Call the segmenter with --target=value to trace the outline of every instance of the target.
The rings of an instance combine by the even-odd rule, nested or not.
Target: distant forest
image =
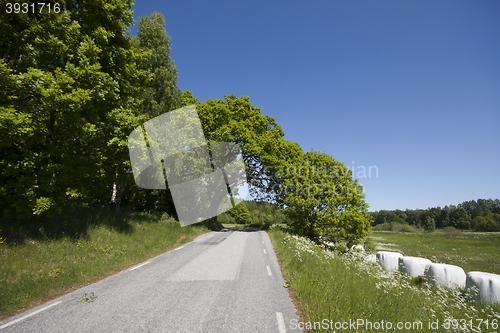
[[[256,224],[260,225],[265,224],[269,225],[279,223],[285,223],[285,217],[282,210],[276,205],[266,202],[244,201],[232,209],[218,216],[218,221],[224,224]]]
[[[458,229],[470,229],[476,231],[489,232],[500,231],[500,199],[477,199],[479,200],[466,201],[460,204],[442,207],[434,207],[426,209],[413,210],[407,209],[405,211],[399,210],[382,210],[368,213],[373,217],[372,225],[375,230],[391,230],[391,226],[398,225],[407,225],[428,230],[433,230],[437,228],[441,228],[452,227]]]

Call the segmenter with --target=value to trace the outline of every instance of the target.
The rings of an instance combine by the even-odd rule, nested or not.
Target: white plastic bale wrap
[[[362,245],[353,245],[351,248],[352,251],[354,251],[358,250],[362,252],[365,252],[364,246]]]
[[[478,293],[473,297],[474,299],[482,302],[491,304],[496,303],[500,303],[500,275],[490,273],[480,272],[469,272],[466,277],[466,288],[474,287],[478,289]]]
[[[403,256],[401,253],[384,251],[378,251],[376,255],[377,259],[379,262],[382,268],[386,270],[398,270],[399,262],[399,258]]]
[[[438,285],[453,288],[458,288],[456,287],[464,288],[466,284],[466,275],[464,271],[461,267],[453,265],[443,264],[431,263],[425,273],[425,276],[430,284],[434,285]]]
[[[429,259],[417,257],[410,257],[404,256],[399,258],[399,271],[413,277],[422,276],[424,275],[426,270],[432,262]]]

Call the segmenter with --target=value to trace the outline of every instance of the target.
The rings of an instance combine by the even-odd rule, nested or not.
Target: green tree
[[[441,211],[439,216],[437,217],[436,222],[436,227],[441,228],[443,228],[449,225],[450,221],[449,215],[450,217],[450,211],[447,205]]]
[[[373,215],[374,221],[374,225],[382,224],[387,222],[387,211],[383,210],[381,210],[379,211],[374,213]]]
[[[273,203],[264,202],[248,201],[244,201],[249,210],[251,214],[252,222],[261,224],[264,223],[283,223],[285,219],[281,209],[277,205]]]
[[[436,227],[434,218],[430,216],[426,216],[424,222],[424,228],[426,231],[430,231],[435,230]]]
[[[283,175],[284,180],[283,185],[284,195],[282,201],[285,207],[284,214],[288,217],[288,222],[296,232],[313,239],[321,236],[333,239],[342,238],[352,242],[367,235],[370,228],[370,219],[367,211],[368,207],[364,200],[364,194],[362,188],[357,181],[352,179],[352,172],[339,162],[329,155],[315,151],[310,151],[302,155],[302,163],[289,165]]]
[[[170,49],[171,45],[170,38],[165,27],[165,21],[162,14],[155,12],[149,16],[141,16],[138,22],[138,28],[137,37],[133,37],[133,45],[143,51],[147,56],[146,68],[150,74],[150,79],[143,93],[143,102],[142,109],[147,118],[150,119],[164,113],[175,109],[181,106],[182,98],[182,93],[177,86],[178,73],[174,62],[170,57]],[[130,186],[125,189],[125,183],[115,184],[117,191],[117,200],[119,204],[122,192],[124,197],[124,203],[129,206],[141,210],[162,212],[166,212],[171,215],[176,216],[173,200],[169,191],[161,190],[148,190],[140,188],[136,186]]]
[[[252,210],[251,218],[253,223],[264,223],[265,221],[265,213],[262,211],[258,210],[254,210],[253,212]]]
[[[183,105],[195,104],[207,141],[211,144],[215,142],[232,142],[237,144],[241,150],[250,192],[255,198],[271,202],[276,201],[280,194],[276,189],[282,183],[282,179],[278,176],[278,170],[282,170],[286,162],[303,152],[299,145],[283,139],[284,133],[280,126],[276,123],[275,119],[262,114],[260,109],[251,105],[248,97],[225,96],[224,100],[211,100],[201,103],[194,98],[190,92],[186,91],[183,95]],[[230,184],[233,188],[239,184]]]
[[[402,211],[398,209],[397,208],[395,212],[396,214],[401,220],[398,220],[398,222],[406,222],[406,220],[407,216],[405,211]]]
[[[406,222],[410,224],[411,225],[417,225],[419,219],[418,218],[418,212],[414,210],[406,209],[405,214],[406,212]]]
[[[137,36],[134,40],[134,45],[150,55],[146,64],[146,68],[150,73],[151,79],[146,88],[144,94],[144,111],[151,118],[180,107],[182,100],[182,94],[177,85],[178,72],[174,62],[170,57],[170,49],[171,45],[170,38],[165,27],[165,20],[162,14],[155,12],[149,16],[141,16],[138,22],[138,29]]]
[[[490,213],[485,216],[476,216],[472,221],[472,226],[475,231],[487,232],[491,232],[500,231],[500,214],[492,213]]]
[[[467,213],[467,211],[463,208],[457,208],[453,210],[452,210],[450,214],[450,224],[456,228],[464,229],[468,229],[470,227],[471,221],[470,217]]]
[[[222,224],[235,224],[236,222],[234,217],[232,216],[227,212],[224,213],[219,215],[218,218],[218,222],[220,222]]]
[[[190,90],[182,94],[183,99],[182,106],[195,104],[205,136],[210,148],[213,143],[226,142],[236,143],[241,150],[250,191],[255,199],[271,201],[276,200],[280,192],[275,190],[283,180],[277,176],[277,170],[282,170],[285,162],[301,154],[302,150],[298,144],[283,139],[284,133],[274,119],[261,113],[260,109],[251,105],[248,97],[225,96],[224,100],[208,100],[202,103],[192,96]],[[125,192],[125,201],[134,207],[143,206],[152,206],[137,189],[130,189]],[[233,188],[240,184],[233,183]],[[221,201],[214,198],[213,202]],[[165,197],[171,198],[170,194]]]
[[[401,223],[405,223],[404,217],[403,219],[397,212],[391,212],[391,216],[392,222]]]
[[[441,207],[432,207],[427,209],[426,215],[431,217],[432,218],[436,221],[440,215],[442,210]]]
[[[133,23],[132,0],[114,0],[106,2],[91,0],[84,3],[66,0],[62,0],[60,13],[44,11],[24,14],[0,15],[2,38],[0,45],[1,107],[0,126],[0,204],[3,214],[15,215],[40,214],[57,211],[66,203],[73,201],[108,204],[110,200],[113,182],[123,182],[130,177],[127,172],[128,165],[127,137],[131,130],[145,120],[139,107],[148,76],[144,68],[146,59],[141,51],[131,46],[131,38],[125,35],[126,28]]]
[[[229,211],[230,213],[234,218],[236,223],[241,224],[248,224],[252,222],[251,215],[246,205],[245,206],[245,202],[241,202]]]

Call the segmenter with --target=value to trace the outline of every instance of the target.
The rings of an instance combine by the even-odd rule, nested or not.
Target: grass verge
[[[291,235],[274,227],[269,232],[282,265],[285,277],[289,281],[292,292],[298,300],[305,314],[302,324],[307,329],[314,332],[412,332],[416,331],[455,332],[488,332],[498,330],[492,327],[492,321],[500,325],[500,305],[493,306],[468,303],[465,290],[453,290],[445,288],[433,288],[421,279],[408,277],[395,272],[388,272],[381,269],[379,265],[368,263],[357,253],[343,254],[324,250],[307,239]],[[285,323],[290,330],[300,323]],[[487,319],[489,328],[484,325]]]
[[[500,274],[500,233],[461,232],[455,236],[451,237],[444,232],[440,230],[430,233],[426,232],[416,233],[373,232],[371,239],[380,250],[398,251],[407,256],[415,256],[427,258],[434,262],[456,265],[462,267],[466,273],[470,271],[482,271],[496,274]]]
[[[178,223],[160,223],[158,216],[146,214],[131,214],[126,217],[127,231],[102,224],[87,229],[84,237],[74,238],[67,236],[54,239],[27,239],[15,245],[0,244],[0,320],[37,305],[80,287],[97,281],[147,259],[160,254],[192,240],[198,235],[210,231],[204,226],[189,226],[181,228]]]

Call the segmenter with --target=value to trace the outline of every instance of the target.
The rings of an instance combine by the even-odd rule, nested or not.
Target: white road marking
[[[272,272],[271,271],[270,266],[266,266],[267,270],[269,276],[272,276]]]
[[[150,261],[146,261],[148,262],[143,263],[132,268],[130,268],[130,270],[134,270],[143,266],[149,263],[150,263]]]
[[[176,251],[182,249],[184,246],[185,245],[181,246],[173,250]]]
[[[286,333],[286,328],[283,317],[282,313],[278,312],[276,312],[276,315],[278,323],[279,332],[282,333]]]
[[[263,253],[266,254],[266,250],[264,249],[263,248]]]
[[[62,301],[59,301],[40,309],[33,312],[27,315],[12,321],[8,323],[1,326],[0,325],[0,330],[16,323],[34,315],[50,308],[60,303],[62,303]]]

